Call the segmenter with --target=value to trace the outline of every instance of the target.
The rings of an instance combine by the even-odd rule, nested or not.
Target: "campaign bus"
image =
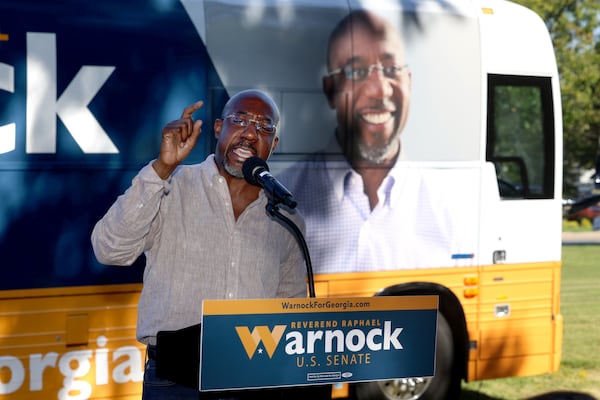
[[[0,399],[138,399],[141,393],[146,348],[135,339],[137,301],[142,287],[143,256],[130,267],[104,266],[95,259],[89,239],[94,226],[139,170],[158,155],[162,127],[190,104],[202,99],[205,105],[193,117],[204,120],[203,132],[187,163],[201,162],[216,146],[212,124],[230,95],[252,87],[268,92],[280,107],[279,144],[268,162],[272,172],[294,193],[307,223],[306,239],[312,260],[316,297],[439,296],[434,376],[333,385],[332,397],[364,399],[457,399],[462,382],[556,372],[561,360],[563,320],[560,311],[562,152],[561,104],[558,72],[550,35],[538,14],[505,0],[389,0],[373,2],[356,0],[180,0],[83,2],[79,1],[3,0],[0,8]],[[393,127],[395,163],[376,190],[377,200],[371,203],[347,153],[353,141],[342,139],[344,133],[373,128]],[[373,14],[394,31],[390,57],[364,63],[359,53],[370,48],[359,34],[366,27],[351,23],[341,30],[335,26],[358,9]],[[351,35],[343,50],[356,56],[339,66],[331,53],[340,32]],[[357,105],[367,97],[378,98],[361,110]],[[373,141],[383,136],[373,130]]]

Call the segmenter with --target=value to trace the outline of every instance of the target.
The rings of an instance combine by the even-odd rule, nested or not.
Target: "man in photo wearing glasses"
[[[329,72],[323,79],[323,90],[329,105],[336,113],[335,146],[340,157],[332,153],[330,144],[322,153],[314,154],[283,171],[278,177],[294,195],[307,226],[307,241],[315,273],[330,273],[452,266],[452,254],[459,251],[460,244],[453,238],[462,237],[456,234],[457,224],[443,205],[444,193],[434,188],[417,169],[407,168],[401,161],[401,134],[407,122],[411,98],[412,73],[407,62],[403,40],[396,28],[382,17],[365,10],[358,10],[350,13],[336,25],[329,38],[327,54],[327,67]]]

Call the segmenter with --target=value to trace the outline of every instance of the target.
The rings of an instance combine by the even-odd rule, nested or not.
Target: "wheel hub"
[[[420,377],[418,378],[406,378],[383,381],[378,382],[382,392],[388,400],[416,400],[420,398],[427,389],[432,380],[431,378],[424,378]]]

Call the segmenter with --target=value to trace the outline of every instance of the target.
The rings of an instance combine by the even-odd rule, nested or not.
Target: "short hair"
[[[221,118],[223,118],[230,113],[231,104],[236,101],[241,97],[251,97],[260,99],[271,107],[273,111],[274,124],[278,127],[280,120],[280,112],[278,107],[274,100],[265,92],[257,89],[247,89],[239,92],[233,95],[226,103],[222,110],[222,114]],[[279,129],[276,129],[275,136],[279,136]]]
[[[354,26],[360,26],[364,27],[376,36],[384,37],[390,30],[398,34],[401,40],[400,35],[395,27],[385,19],[369,11],[362,9],[352,11],[336,24],[329,37],[327,49],[327,64],[328,68],[331,68],[330,61],[331,49],[339,39],[352,32]]]

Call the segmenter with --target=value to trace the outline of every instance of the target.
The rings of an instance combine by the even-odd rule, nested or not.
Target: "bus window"
[[[489,75],[488,80],[489,97],[488,102],[488,141],[486,159],[495,165],[500,194],[503,199],[546,199],[554,197],[554,166],[553,162],[554,148],[554,129],[552,115],[551,78]]]

